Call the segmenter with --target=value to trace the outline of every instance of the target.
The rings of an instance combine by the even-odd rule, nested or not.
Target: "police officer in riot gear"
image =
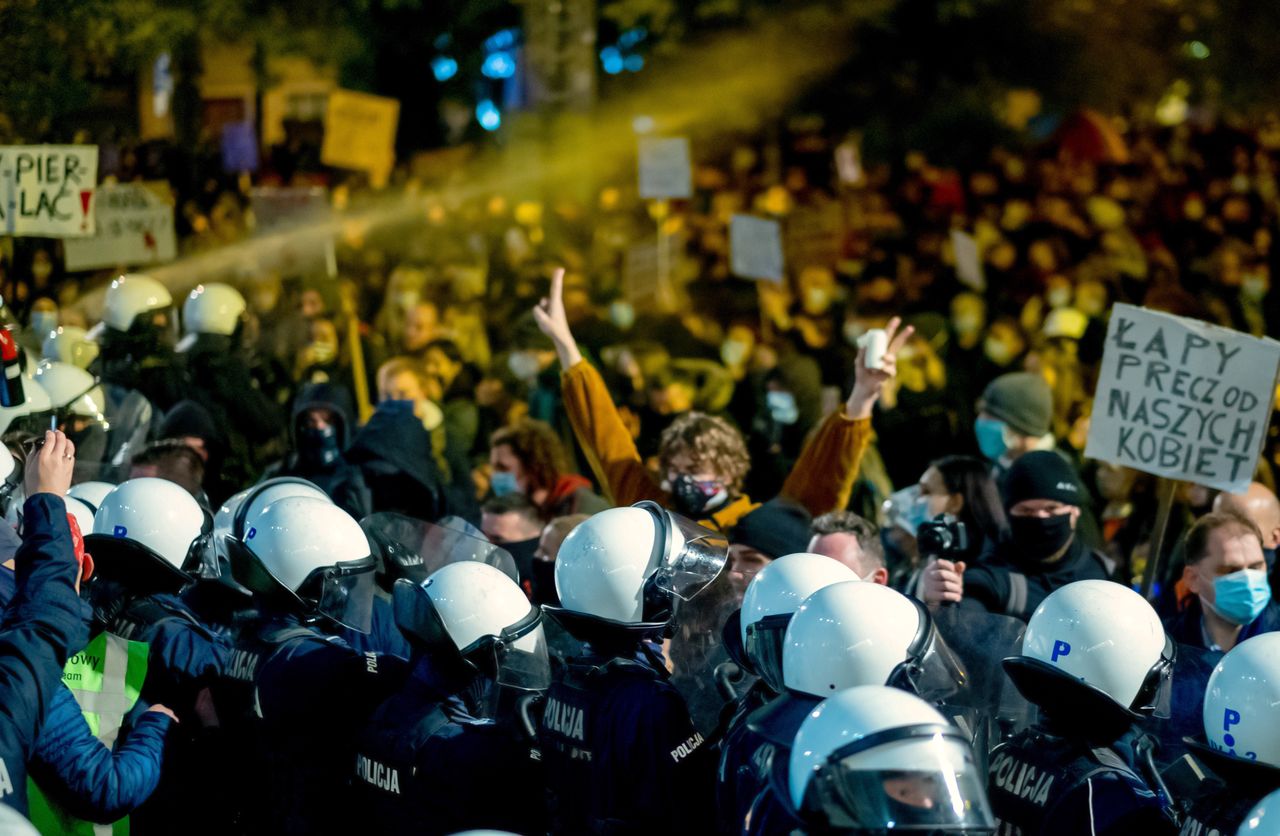
[[[265,395],[251,374],[243,342],[244,323],[247,305],[239,291],[224,283],[206,283],[193,288],[183,305],[184,337],[176,348],[184,374],[191,384],[189,396],[208,410],[225,436],[228,450],[216,476],[228,489],[219,492],[217,484],[209,489],[215,502],[222,502],[239,485],[245,484],[264,462],[260,454],[281,438],[285,419],[278,406]]]
[[[643,502],[635,506],[605,510],[582,523],[565,539],[556,561],[555,579],[562,607],[546,610],[587,647],[587,654],[567,660],[562,677],[551,686],[537,730],[548,778],[552,832],[603,833],[709,832],[714,825],[713,763],[702,736],[693,726],[686,704],[672,685],[656,642],[663,637],[676,606],[704,589],[722,571],[728,550],[725,538],[653,503]]]
[[[1272,632],[1247,639],[1225,655],[1211,673],[1206,691],[1203,712],[1204,738],[1191,743],[1195,759],[1211,773],[1192,798],[1185,800],[1187,814],[1180,833],[1192,836],[1215,833],[1230,834],[1248,823],[1251,809],[1268,794],[1280,788],[1280,633]]]
[[[232,797],[238,805],[236,831],[254,833],[347,833],[347,781],[355,754],[355,738],[373,710],[404,682],[404,663],[397,658],[355,651],[333,633],[345,626],[368,631],[374,579],[370,545],[358,523],[333,503],[307,496],[288,496],[272,502],[246,523],[243,537],[224,536],[234,580],[254,594],[258,617],[240,628],[233,653],[216,696],[219,714],[231,732],[244,767]]]
[[[112,387],[139,392],[155,410],[166,411],[183,397],[183,381],[174,359],[177,325],[172,296],[161,282],[142,274],[129,274],[116,278],[107,289],[101,323],[89,332],[89,337],[98,339],[101,352],[89,368]],[[108,415],[114,424],[118,416]]]
[[[858,579],[852,569],[829,557],[806,553],[796,553],[778,558],[755,574],[745,592],[742,607],[727,622],[725,630],[730,646],[739,645],[739,662],[760,677],[733,707],[733,715],[719,744],[719,765],[717,785],[717,806],[721,832],[733,832],[739,830],[751,803],[767,781],[767,764],[757,754],[766,741],[746,722],[749,716],[783,691],[782,658],[785,632],[794,612],[811,593],[827,585]],[[728,637],[730,629],[737,635]]]
[[[793,824],[812,834],[835,833],[888,834],[906,831],[913,833],[993,833],[995,824],[984,790],[986,780],[972,753],[966,736],[925,701],[899,689],[865,684],[845,690],[825,700],[806,715],[789,748],[789,756],[778,760],[771,774],[775,795],[781,799]]]
[[[216,822],[210,797],[200,786],[208,746],[213,744],[205,729],[216,726],[218,720],[207,708],[206,692],[222,674],[230,652],[229,644],[206,627],[177,595],[194,580],[191,573],[206,545],[207,517],[191,495],[177,484],[158,478],[138,478],[122,483],[105,496],[94,517],[93,533],[85,536],[85,548],[94,555],[97,570],[86,591],[93,608],[95,636],[104,631],[127,642],[146,644],[147,666],[141,694],[144,702],[164,704],[173,710],[181,721],[170,736],[160,788],[132,818],[131,826],[141,832],[163,832],[178,817],[191,821],[192,833]]]
[[[536,694],[549,686],[551,673],[539,608],[533,606],[515,581],[500,569],[477,560],[463,560],[437,569],[420,585],[401,578],[393,590],[396,622],[414,647],[412,674],[402,689],[376,709],[359,742],[352,781],[357,821],[374,825],[376,832],[447,834],[475,828],[544,832],[544,784],[531,730],[522,723],[520,696]],[[503,788],[503,802],[495,805],[491,787]]]
[[[1148,764],[1138,765],[1132,727],[1137,721],[1155,714],[1166,715],[1174,648],[1153,608],[1133,590],[1108,581],[1088,580],[1072,583],[1050,594],[1030,617],[1021,654],[1005,660],[1005,669],[1019,691],[1042,711],[1037,724],[993,750],[989,770],[989,797],[1004,834],[1169,834],[1176,831],[1160,781]]]
[[[780,669],[784,688],[780,696],[748,717],[748,725],[764,742],[753,759],[765,769],[765,778],[774,763],[786,762],[796,731],[821,700],[832,694],[863,685],[887,686],[905,691],[962,720],[964,732],[972,740],[976,724],[973,712],[954,705],[941,706],[965,686],[965,672],[935,628],[929,612],[918,601],[884,586],[856,580],[836,583],[818,589],[805,600],[788,623],[782,645]],[[788,827],[784,801],[767,784],[751,803],[748,833],[772,833]]]

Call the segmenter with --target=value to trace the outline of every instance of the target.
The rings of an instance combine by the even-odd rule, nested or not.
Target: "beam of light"
[[[444,191],[393,189],[367,197],[364,209],[341,214],[328,221],[305,224],[284,232],[247,239],[145,271],[174,290],[175,298],[198,283],[236,277],[287,250],[325,246],[353,225],[367,231],[421,219],[430,201],[452,206],[498,194],[524,196],[583,177],[584,159],[590,170],[613,173],[632,163],[636,152],[635,119],[641,114],[659,135],[735,133],[755,130],[767,120],[777,119],[796,94],[846,60],[850,47],[847,34],[857,20],[882,14],[890,4],[887,0],[865,0],[841,11],[825,7],[788,12],[746,31],[730,33],[687,47],[647,69],[631,92],[599,103],[589,120],[573,113],[548,125],[546,145],[535,166],[528,165],[528,155],[505,155],[496,150],[477,155],[467,168],[453,176]],[[83,299],[91,312],[100,302],[100,291]]]

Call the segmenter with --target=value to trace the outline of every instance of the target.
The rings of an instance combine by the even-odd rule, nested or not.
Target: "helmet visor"
[[[886,685],[908,691],[931,703],[941,702],[956,694],[966,685],[967,675],[963,665],[939,633],[933,629],[923,650],[897,666],[886,681]]]
[[[496,681],[501,686],[523,691],[543,691],[551,686],[551,671],[546,639],[541,620],[541,612],[533,607],[529,617],[520,623],[504,630],[500,639],[492,644],[496,669]]]
[[[367,634],[371,627],[371,615],[375,583],[374,572],[377,565],[371,556],[353,561],[342,562],[321,570],[320,590],[316,606],[317,612],[348,628]]]
[[[664,546],[654,578],[657,587],[685,601],[689,601],[719,575],[725,564],[728,552],[728,542],[725,536],[681,516],[654,506],[648,509],[655,515],[659,533],[659,540]]]
[[[786,629],[792,617],[792,614],[774,614],[763,618],[747,627],[745,650],[750,661],[755,667],[758,674],[775,693],[782,693],[784,684],[782,664],[783,647]]]
[[[507,551],[469,532],[475,529],[437,525],[392,512],[379,512],[364,518],[360,525],[376,546],[383,572],[392,581],[403,577],[417,584],[443,566],[458,562],[471,561],[480,562],[497,568],[517,583],[519,578],[514,560]]]
[[[1166,634],[1165,645],[1160,658],[1151,668],[1143,684],[1131,705],[1131,710],[1136,713],[1161,719],[1171,718],[1172,708],[1172,682],[1176,659],[1176,643]]]
[[[941,725],[889,730],[863,739],[835,752],[811,779],[804,804],[811,810],[823,813],[831,829],[988,833],[994,831],[994,819],[985,796],[986,776],[978,767],[969,748],[953,729]]]

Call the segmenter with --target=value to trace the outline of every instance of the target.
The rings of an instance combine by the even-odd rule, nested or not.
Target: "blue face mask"
[[[975,422],[975,435],[981,452],[990,461],[997,461],[1003,456],[1007,449],[1004,437],[1005,423],[996,419],[979,418]]]
[[[782,391],[769,391],[766,395],[766,404],[772,418],[777,424],[788,425],[796,423],[799,417],[797,404],[793,393]]]
[[[490,485],[494,495],[499,497],[514,494],[520,491],[516,478],[512,472],[508,471],[499,471],[492,474]]]
[[[907,529],[912,532],[918,532],[920,525],[928,521],[930,518],[928,511],[929,506],[927,497],[919,496],[912,504],[907,507],[903,521]]]
[[[1265,571],[1247,569],[1214,578],[1215,600],[1211,608],[1225,620],[1235,625],[1247,625],[1260,615],[1271,599],[1271,590]]]

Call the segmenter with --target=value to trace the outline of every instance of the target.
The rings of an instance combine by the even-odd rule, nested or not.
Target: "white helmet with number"
[[[575,527],[565,540],[555,563],[556,588],[563,607],[551,611],[562,620],[574,620],[574,615],[616,626],[650,629],[667,624],[676,598],[687,601],[712,582],[722,570],[728,551],[725,537],[648,501],[633,506],[602,511]]]
[[[108,482],[98,481],[86,481],[74,485],[67,491],[68,495],[83,501],[95,511],[101,506],[104,498],[117,486]]]
[[[826,699],[806,717],[795,736],[787,766],[790,807],[825,832],[885,832],[888,828],[936,832],[993,832],[995,823],[986,798],[987,774],[977,764],[965,736],[924,700],[898,689],[871,685],[850,688]]]
[[[488,676],[501,685],[528,691],[545,690],[550,684],[550,668],[540,609],[531,603],[516,582],[499,569],[478,561],[462,561],[439,568],[420,584],[402,578],[393,587],[393,607],[397,626],[410,642],[432,652],[434,660],[454,659],[466,668]]]
[[[800,606],[813,592],[832,584],[858,580],[858,576],[847,566],[827,556],[802,552],[781,556],[757,572],[745,591],[740,612],[740,630],[743,649],[755,671],[777,693],[781,693],[784,679],[783,641],[789,621]]]
[[[85,537],[86,547],[94,554],[101,575],[142,583],[163,579],[166,585],[174,590],[191,581],[193,577],[186,571],[193,556],[198,559],[203,547],[207,516],[192,495],[175,483],[162,478],[142,477],[125,481],[110,491],[96,510],[91,534]]]
[[[200,573],[203,578],[216,579],[233,584],[226,562],[228,558],[225,537],[243,538],[246,520],[254,518],[268,505],[276,500],[291,496],[303,496],[330,502],[329,495],[309,481],[298,477],[276,477],[240,491],[226,500],[214,515],[210,548],[206,551]]]
[[[86,370],[68,363],[45,361],[37,367],[34,379],[49,396],[52,409],[59,413],[95,419],[100,422],[105,420],[103,415],[106,403],[105,395],[96,378]]]
[[[274,501],[248,521],[242,538],[226,537],[234,579],[246,588],[286,606],[301,610],[304,615],[325,616],[344,625],[367,633],[370,623],[375,565],[368,540],[356,520],[332,502],[307,496],[288,496]]]
[[[934,627],[928,611],[919,602],[885,586],[857,581],[832,584],[812,593],[798,609],[787,627],[782,653],[782,669],[786,688],[820,698],[859,685],[885,685],[906,690],[934,703],[956,692],[966,679],[962,668]]]
[[[42,344],[41,354],[43,360],[68,363],[86,370],[99,353],[99,347],[96,341],[89,338],[86,330],[77,326],[61,326],[46,336]]]
[[[1243,641],[1222,657],[1210,675],[1206,689],[1203,710],[1204,731],[1209,746],[1219,753],[1280,768],[1280,633],[1262,633]]]
[[[1031,616],[1023,640],[1021,656],[1007,658],[1003,665],[1024,697],[1052,713],[1084,717],[1095,710],[1115,717],[1114,708],[1128,719],[1154,715],[1166,717],[1175,646],[1165,632],[1158,615],[1144,598],[1124,585],[1104,580],[1075,581],[1050,593]]]
[[[101,324],[118,331],[127,332],[132,328],[138,315],[151,311],[168,308],[173,305],[173,299],[168,289],[161,282],[142,274],[129,274],[116,278],[107,290]]]
[[[1280,789],[1276,789],[1256,804],[1248,813],[1237,831],[1236,836],[1280,836]]]
[[[244,297],[232,286],[221,283],[200,284],[190,292],[183,306],[184,329],[186,334],[208,334],[229,336],[234,333],[247,306]]]

